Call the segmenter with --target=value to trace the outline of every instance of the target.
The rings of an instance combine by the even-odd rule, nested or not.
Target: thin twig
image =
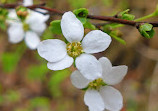
[[[132,26],[137,27],[141,24],[144,23],[148,23],[153,25],[153,27],[158,27],[158,22],[137,22],[129,20],[126,20],[114,17],[106,16],[91,15],[88,15],[87,17],[88,19],[99,20],[112,22],[121,24],[128,25]],[[64,14],[64,12],[54,9],[46,7],[44,7],[45,3],[41,4],[39,4],[26,7],[33,10],[36,8],[39,8],[44,9],[54,14],[56,14],[60,15]],[[5,8],[14,8],[18,6],[20,4],[3,4],[5,5],[0,5],[0,7]]]

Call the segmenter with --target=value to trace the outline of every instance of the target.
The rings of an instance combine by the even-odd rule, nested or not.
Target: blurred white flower
[[[29,12],[29,14],[25,21],[22,22],[17,16],[16,11],[12,9],[13,10],[9,10],[9,15],[8,13],[9,20],[7,20],[7,21],[9,25],[8,32],[9,38],[9,42],[14,43],[14,44],[17,43],[22,42],[20,41],[25,40],[26,45],[31,49],[36,49],[38,45],[40,42],[40,36],[44,31],[46,28],[46,24],[45,22],[49,19],[49,15],[44,15],[40,13],[34,11],[28,10]],[[32,5],[33,1],[31,0],[24,0],[24,4],[22,5],[27,6]],[[41,10],[43,11],[42,8]]]
[[[90,80],[86,78],[77,70],[72,73],[71,77],[71,81],[74,86],[80,89],[85,89],[86,91],[85,95],[84,96],[84,101],[87,106],[88,106],[90,111],[102,111],[105,109],[112,111],[120,111],[123,105],[123,98],[120,92],[114,88],[108,85],[114,85],[119,83],[124,77],[127,73],[127,71],[128,67],[124,65],[112,67],[112,65],[110,61],[105,57],[103,57],[99,59],[99,61],[102,66],[102,75],[101,77],[94,80]],[[100,73],[99,71],[98,73]]]
[[[64,42],[60,40],[56,39],[51,39],[43,41],[40,43],[37,49],[40,56],[44,58],[48,61],[47,65],[49,69],[54,70],[61,70],[70,67],[73,63],[75,59],[76,68],[77,67],[84,75],[84,76],[90,79],[94,79],[98,77],[98,72],[100,75],[101,71],[102,73],[101,66],[95,57],[89,54],[91,54],[101,52],[108,48],[111,42],[111,37],[107,34],[99,30],[94,30],[90,32],[83,38],[84,34],[84,28],[82,24],[76,17],[71,11],[64,13],[61,20],[61,26],[62,32],[64,36],[69,43],[67,44]],[[92,74],[93,76],[89,75]]]

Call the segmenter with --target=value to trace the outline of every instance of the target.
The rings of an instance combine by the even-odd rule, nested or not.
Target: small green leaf
[[[73,12],[76,16],[82,23],[83,24],[85,24],[87,21],[87,16],[89,12],[88,11],[86,8],[82,8],[78,9],[75,9]]]
[[[125,39],[124,41],[123,39],[119,37],[114,34],[111,33],[110,36],[119,42],[124,45],[126,45]]]
[[[60,24],[61,20],[55,20],[51,22],[49,28],[52,32],[52,33],[57,34],[62,34],[61,28]]]
[[[124,11],[123,11],[118,14],[118,18],[124,19],[127,20],[134,20],[135,16],[131,14],[129,14],[127,13],[131,10],[128,9]]]
[[[141,25],[140,24],[139,31],[143,37],[150,38],[152,38],[153,37],[155,32],[154,33],[153,26],[152,24],[145,23]]]
[[[135,16],[131,14],[123,14],[122,17],[122,19],[129,20],[134,20]]]
[[[97,28],[95,26],[88,21],[84,24],[84,28],[91,29],[91,30],[95,30]]]

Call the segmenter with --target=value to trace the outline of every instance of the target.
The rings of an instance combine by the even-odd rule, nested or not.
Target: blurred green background
[[[79,90],[72,86],[69,76],[74,69],[73,67],[60,71],[52,71],[47,68],[46,64],[47,62],[39,56],[36,50],[32,51],[26,48],[24,41],[18,44],[11,44],[8,42],[7,31],[0,30],[0,111],[88,111],[88,108],[84,104],[83,100],[84,92]],[[138,30],[130,26],[124,26],[126,27],[119,28],[122,38],[126,41],[126,45],[123,45],[113,39],[113,41],[109,48],[105,51],[96,55],[97,58],[104,56],[108,57],[112,61],[113,65],[118,65],[123,64],[128,65],[129,69],[128,73],[124,80],[119,84],[115,86],[122,94],[124,98],[124,107],[121,111],[158,111],[158,55],[158,35],[158,29],[155,28],[156,34],[152,39],[147,39],[142,37],[138,31]],[[131,11],[130,13],[135,15],[137,19],[138,18],[151,13],[155,10],[156,4],[158,4],[158,0],[90,0],[34,0],[34,3],[37,4],[42,2],[46,2],[46,6],[51,8],[55,8],[62,11],[67,11],[83,7],[87,8],[91,14],[100,15],[112,16],[119,12],[129,8]],[[47,29],[40,39],[57,38],[63,39],[61,35],[55,35]],[[21,2],[21,0],[0,0],[1,5],[4,1],[8,3],[14,3]],[[49,25],[50,21],[62,18],[59,16],[52,16],[47,23]],[[158,21],[158,17],[155,17],[145,21]],[[100,21],[90,21],[96,23],[100,23]],[[90,30],[84,30],[87,32]]]

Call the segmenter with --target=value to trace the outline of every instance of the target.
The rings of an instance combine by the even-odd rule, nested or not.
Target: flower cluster
[[[108,48],[111,42],[111,37],[107,34],[99,30],[95,30],[91,31],[83,37],[84,35],[84,28],[81,22],[76,17],[73,13],[69,11],[70,12],[65,12],[61,20],[61,29],[64,36],[68,42],[69,43],[65,43],[65,42],[58,39],[51,39],[42,41],[38,46],[37,50],[38,50],[39,55],[48,61],[47,65],[49,69],[54,70],[62,70],[71,66],[74,62],[77,69],[77,70],[72,73],[71,78],[72,84],[77,88],[86,90],[86,92],[84,98],[85,103],[89,108],[90,111],[102,111],[105,109],[107,109],[111,111],[116,111],[121,110],[123,104],[123,100],[122,96],[119,91],[108,85],[114,85],[118,83],[123,79],[127,72],[127,66],[124,65],[112,67],[112,65],[110,61],[105,57],[101,57],[98,61],[92,54],[104,51]]]
[[[29,10],[25,10],[27,9],[24,7],[18,7],[18,9],[17,10],[13,9],[9,10],[9,15],[8,13],[9,20],[7,21],[9,25],[8,33],[9,37],[9,42],[14,43],[14,44],[17,43],[22,42],[20,41],[24,40],[27,46],[31,49],[36,49],[38,45],[40,42],[40,37],[43,32],[46,28],[46,26],[45,22],[48,20],[49,16],[50,15],[43,15],[37,12]],[[23,6],[27,6],[32,5],[33,1],[31,0],[24,0],[23,5]],[[42,9],[35,9],[37,10],[41,10]],[[42,11],[46,12],[47,11],[43,10]]]
[[[37,49],[40,56],[48,61],[47,67],[52,70],[62,70],[69,67],[74,63],[77,70],[71,74],[71,81],[74,86],[79,89],[82,89],[86,91],[84,98],[84,103],[88,106],[90,111],[102,111],[105,109],[112,111],[117,111],[122,109],[123,103],[123,98],[119,91],[109,85],[114,85],[119,83],[123,79],[127,72],[127,66],[124,65],[112,67],[111,62],[106,57],[102,57],[98,60],[92,54],[98,53],[106,50],[109,46],[112,41],[110,36],[104,32],[100,30],[95,30],[91,31],[84,36],[84,27],[81,21],[70,11],[63,14],[60,24],[61,30],[67,42],[57,39],[51,39],[45,40],[40,42],[40,37],[43,32],[46,28],[46,22],[50,16],[47,14],[43,15],[43,14],[36,12],[37,11],[41,12],[46,13],[47,11],[40,9],[35,9],[35,11],[30,10],[25,7],[33,4],[33,0],[24,0],[23,5],[16,8],[16,10],[11,9],[8,16],[9,18],[8,22],[9,26],[8,32],[9,38],[10,43],[18,43],[24,39],[27,46],[31,49]]]

